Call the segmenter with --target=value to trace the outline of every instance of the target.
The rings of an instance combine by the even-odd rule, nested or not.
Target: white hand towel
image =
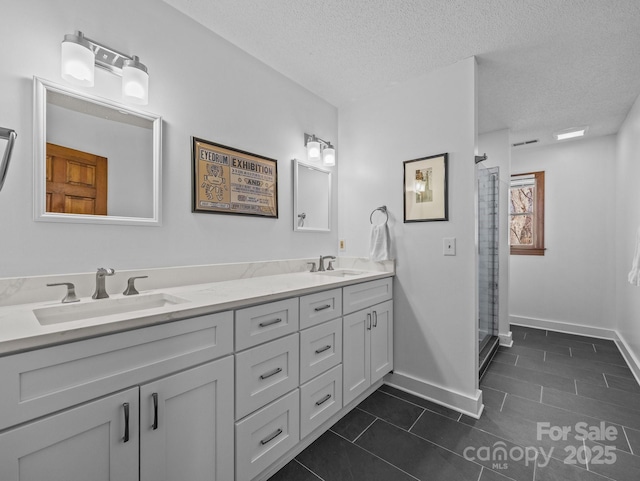
[[[632,263],[632,268],[628,275],[628,279],[629,283],[635,286],[640,286],[640,227],[637,232],[636,239],[635,251]]]
[[[375,261],[381,261],[390,260],[390,237],[387,224],[386,222],[380,225],[372,225],[370,243],[370,260]]]

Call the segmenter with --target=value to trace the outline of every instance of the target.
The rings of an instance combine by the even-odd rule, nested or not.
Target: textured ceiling
[[[478,60],[479,133],[510,128],[513,142],[538,138],[543,144],[551,141],[552,132],[574,126],[590,125],[589,136],[616,133],[640,90],[640,0],[316,0],[164,0],[232,43],[336,106],[371,95],[474,55]]]

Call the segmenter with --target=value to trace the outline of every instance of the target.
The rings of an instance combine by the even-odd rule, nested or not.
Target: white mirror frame
[[[106,99],[84,93],[78,92],[34,76],[34,217],[36,221],[74,223],[161,226],[162,194],[162,118],[156,115],[140,111]],[[47,130],[46,126],[47,110],[47,91],[51,91],[73,97],[148,120],[152,123],[153,135],[153,213],[151,217],[129,217],[55,213],[46,211],[46,148]]]
[[[293,192],[294,196],[293,222],[294,226],[294,231],[303,232],[330,232],[331,230],[332,193],[332,176],[331,171],[309,164],[294,159],[294,188]],[[299,223],[298,212],[300,203],[299,200],[300,187],[299,176],[299,170],[300,166],[320,172],[327,175],[327,192],[328,196],[327,217],[327,228],[309,227],[300,226]]]

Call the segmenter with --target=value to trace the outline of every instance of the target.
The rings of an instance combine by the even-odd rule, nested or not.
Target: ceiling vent
[[[517,147],[534,144],[540,141],[538,140],[540,139],[535,139],[533,140],[525,141],[512,144],[512,147]]]

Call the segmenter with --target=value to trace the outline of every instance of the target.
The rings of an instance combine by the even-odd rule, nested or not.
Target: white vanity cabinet
[[[139,446],[138,427],[138,389],[134,388],[88,403],[5,432],[0,434],[0,479],[8,481],[79,481],[83,480],[100,481],[138,481],[138,450]],[[124,442],[126,428],[125,405],[129,414],[129,440]]]
[[[350,286],[344,288],[344,308],[346,313],[358,308],[367,307],[344,316],[343,323],[343,401],[345,406],[364,392],[367,388],[393,369],[393,318],[392,279],[384,279]]]
[[[2,427],[10,426],[0,432],[0,480],[5,481],[90,481],[169,480],[180,479],[220,481],[233,479],[233,356],[233,323],[232,312],[209,315],[0,358],[0,382],[3,387],[0,397]]]

